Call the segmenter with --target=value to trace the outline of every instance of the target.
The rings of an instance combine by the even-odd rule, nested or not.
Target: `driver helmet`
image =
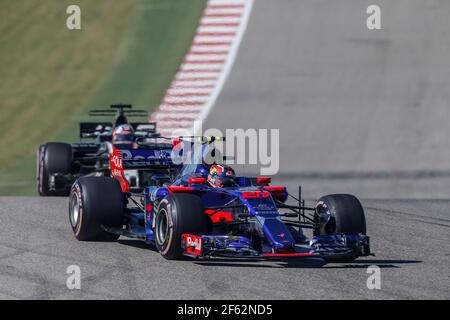
[[[226,187],[235,185],[235,181],[234,180],[235,176],[235,172],[234,171],[231,167],[224,165],[219,165],[215,164],[210,167],[210,169],[207,180],[210,185],[214,187]]]
[[[122,124],[115,128],[113,132],[112,140],[113,144],[124,144],[131,145],[135,142],[134,130],[132,126],[128,124]]]

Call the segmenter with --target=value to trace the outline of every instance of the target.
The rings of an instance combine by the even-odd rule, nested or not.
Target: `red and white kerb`
[[[252,6],[254,0],[209,0],[197,28],[196,34],[190,48],[164,97],[162,102],[157,111],[153,113],[150,120],[157,122],[157,127],[163,136],[170,136],[175,129],[192,129],[194,121],[205,119],[217,98],[230,71],[243,35],[245,31]]]

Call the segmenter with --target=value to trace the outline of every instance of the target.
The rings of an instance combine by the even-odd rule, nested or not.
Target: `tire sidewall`
[[[111,178],[105,177],[82,177],[73,184],[71,189],[69,201],[69,219],[74,235],[78,240],[85,241],[106,241],[118,239],[118,235],[109,233],[104,230],[103,226],[107,227],[120,228],[123,224],[123,217],[125,206],[121,189],[117,181]],[[79,208],[77,224],[74,227],[72,219],[72,207],[74,199],[78,202]]]
[[[155,243],[158,250],[164,258],[172,260],[182,258],[182,234],[193,234],[197,235],[208,234],[209,230],[208,225],[208,221],[209,217],[204,213],[204,207],[200,196],[194,194],[184,193],[168,195],[166,198],[162,199],[159,205],[155,219],[154,225],[155,239]],[[167,213],[168,226],[167,241],[159,241],[159,233],[158,226],[164,209]]]
[[[78,201],[79,210],[79,214],[77,224],[73,227],[72,219],[69,215],[69,221],[70,219],[72,229],[76,238],[79,238],[83,227],[84,207],[83,189],[79,181],[76,181],[73,185],[71,190],[69,202],[69,210],[73,209],[72,208],[72,202],[74,198]]]
[[[44,157],[45,153],[46,145],[40,145],[37,151],[37,155],[36,159],[37,165],[36,170],[37,174],[36,178],[37,182],[37,190],[39,194],[39,195],[44,196],[48,190],[48,174],[46,175],[44,171],[45,168],[44,163]],[[47,179],[44,178],[47,177]]]
[[[167,216],[168,230],[168,235],[163,243],[160,243],[158,235],[155,235],[155,241],[158,251],[164,256],[170,256],[173,252],[175,247],[173,243],[178,236],[178,229],[175,229],[178,225],[176,210],[177,210],[175,202],[173,197],[169,196],[162,200],[159,204],[156,217],[155,218],[155,232],[157,232],[158,224],[164,211]]]

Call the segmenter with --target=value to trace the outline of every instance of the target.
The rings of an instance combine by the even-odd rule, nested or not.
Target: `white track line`
[[[151,120],[158,122],[157,127],[162,136],[170,136],[173,131],[182,128],[193,131],[194,121],[205,120],[212,108],[229,74],[237,54],[238,49],[246,29],[254,0],[209,0],[198,25],[196,34],[191,45],[161,104],[156,112],[152,113]]]

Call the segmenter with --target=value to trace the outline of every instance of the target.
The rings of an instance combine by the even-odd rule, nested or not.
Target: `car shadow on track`
[[[143,241],[142,240],[124,239],[120,239],[116,241],[118,242],[117,243],[128,246],[141,249],[150,249],[151,251],[155,251],[155,249],[151,246]]]
[[[400,268],[399,265],[423,263],[422,261],[416,260],[384,259],[358,259],[352,262],[332,263],[328,263],[319,258],[292,258],[281,260],[253,259],[227,258],[211,258],[203,260],[194,260],[186,257],[184,260],[188,260],[200,266],[211,267],[209,266],[234,267],[270,268],[298,268],[302,269],[313,268],[338,269],[366,269],[370,266],[375,265],[382,269],[385,268]],[[124,245],[140,249],[146,249],[158,254],[157,250],[153,247],[140,240],[120,239],[117,242]]]
[[[273,261],[263,260],[247,261],[240,259],[214,259],[194,262],[195,264],[203,266],[241,267],[264,268],[298,268],[302,269],[311,268],[338,269],[366,269],[370,266],[375,265],[382,269],[393,268],[400,268],[400,264],[411,264],[420,263],[423,261],[411,260],[357,260],[352,262],[338,263],[328,263],[321,259],[313,258],[303,258],[296,259],[292,258],[290,259]]]
[[[366,269],[371,266],[377,266],[381,269],[386,268],[384,269],[391,268],[402,268],[398,265],[407,264],[415,264],[422,263],[422,261],[416,260],[408,260],[390,259],[366,260],[360,259],[362,260],[356,260],[351,262],[343,263],[334,263],[328,264],[323,268],[334,269],[349,269],[353,268],[358,269]]]
[[[209,266],[234,267],[240,267],[263,268],[318,268],[322,267],[326,263],[320,259],[313,259],[309,258],[284,260],[267,260],[259,259],[251,260],[227,258],[212,258],[209,260],[197,261],[193,262],[198,265],[209,267]]]

